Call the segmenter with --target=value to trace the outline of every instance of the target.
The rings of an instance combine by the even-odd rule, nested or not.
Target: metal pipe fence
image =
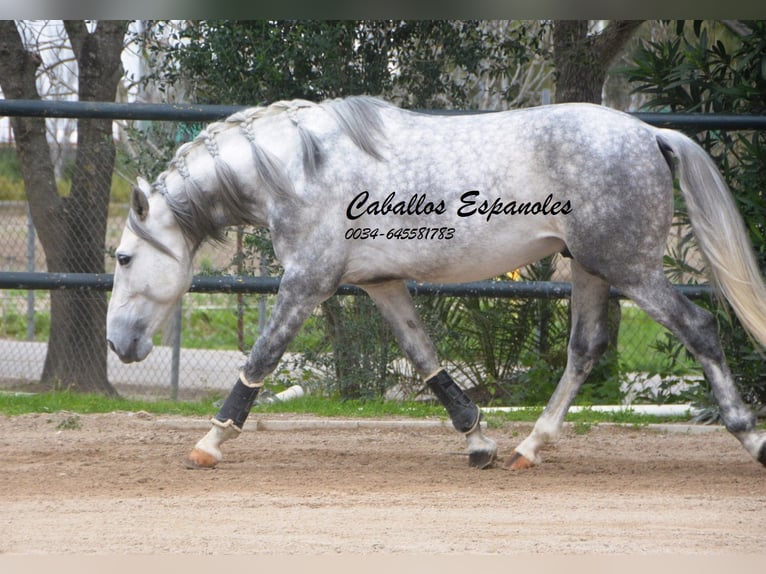
[[[231,377],[220,373],[232,373],[243,360],[247,344],[257,337],[258,326],[263,320],[263,309],[239,321],[249,332],[234,343],[217,339],[214,334],[200,335],[201,331],[227,330],[229,326],[216,326],[220,313],[243,312],[242,294],[258,295],[259,302],[278,291],[280,278],[236,274],[220,275],[201,274],[205,262],[196,268],[190,292],[184,299],[195,298],[179,308],[174,320],[184,328],[184,338],[176,329],[175,343],[160,347],[141,365],[121,365],[110,353],[108,369],[110,381],[125,395],[187,397],[228,390]],[[0,328],[0,386],[17,388],[38,379],[46,350],[45,325],[49,293],[58,290],[76,290],[84,293],[109,292],[112,286],[112,274],[50,273],[45,268],[45,261],[24,202],[0,201],[0,307],[3,313]],[[130,121],[205,122],[220,119],[244,107],[238,106],[139,104],[0,100],[0,116],[29,116],[51,118],[99,118]],[[408,282],[412,295],[427,297],[477,297],[540,300],[568,299],[572,286],[565,280],[549,281],[490,281],[445,285]],[[683,114],[634,114],[641,119],[658,126],[698,130],[766,130],[766,116]],[[276,378],[311,377],[312,368],[288,355],[287,370],[275,374]],[[116,245],[125,215],[124,207],[122,213],[110,217],[107,246]],[[678,289],[690,298],[710,298],[713,294],[707,285],[677,285]],[[363,293],[359,288],[345,285],[339,288],[338,295],[355,296]],[[427,110],[432,113],[484,113],[472,111],[466,112]],[[0,199],[5,181],[0,170]],[[638,342],[634,346],[645,350],[647,342]],[[611,298],[619,300],[621,295],[612,289]],[[202,259],[215,257],[204,253]]]
[[[571,297],[571,283],[561,281],[524,281],[518,282],[490,280],[451,284],[427,283],[412,281],[405,282],[412,296],[490,297],[503,298],[562,299]],[[43,290],[75,289],[101,291],[111,291],[113,284],[113,274],[105,274],[26,272],[0,272],[0,289]],[[193,278],[189,293],[222,293],[277,294],[282,278],[255,276],[197,276]],[[708,285],[675,285],[676,289],[690,299],[712,298],[715,291]],[[335,295],[361,296],[365,294],[361,288],[351,285],[340,285]],[[618,290],[611,288],[610,297],[614,299],[625,298]]]
[[[88,118],[124,120],[171,121],[193,122],[214,121],[223,118],[247,107],[238,105],[165,104],[93,102],[35,100],[0,100],[0,116],[12,116],[58,118]],[[645,122],[659,127],[700,130],[766,130],[766,115],[746,114],[660,113],[632,112],[631,114]],[[492,113],[488,110],[418,110],[425,113],[444,115],[465,114]]]

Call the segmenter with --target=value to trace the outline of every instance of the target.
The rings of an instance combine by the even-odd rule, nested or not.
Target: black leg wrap
[[[762,465],[766,466],[766,443],[764,443],[761,448],[759,452],[758,460]]]
[[[426,384],[443,405],[447,411],[456,430],[465,434],[474,429],[479,422],[481,414],[479,409],[456,383],[452,379],[446,371],[442,370],[427,380]]]
[[[260,389],[260,387],[250,387],[246,385],[239,379],[238,379],[223,405],[215,417],[219,422],[225,422],[230,419],[237,428],[242,429],[243,425],[247,418]]]

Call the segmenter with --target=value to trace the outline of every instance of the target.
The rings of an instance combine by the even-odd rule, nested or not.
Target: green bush
[[[25,200],[25,193],[24,186],[22,181],[20,168],[15,148],[9,146],[0,147],[0,201],[21,201]]]
[[[20,179],[14,178],[4,174],[0,173],[0,201],[25,201],[26,199],[25,187],[23,183]]]
[[[26,192],[15,148],[8,146],[0,150],[0,201],[27,201]],[[112,178],[111,201],[117,203],[128,203],[133,182],[120,175],[129,171],[129,161],[124,153],[118,153],[117,162],[117,168]],[[64,176],[57,181],[59,192],[62,196],[67,196],[71,187],[71,178],[74,162],[68,162],[63,171]]]
[[[749,33],[738,38],[715,23],[682,21],[677,24],[676,37],[660,42],[644,42],[635,55],[631,66],[621,71],[637,86],[635,90],[649,96],[647,110],[683,112],[763,114],[766,110],[766,21],[747,21]],[[690,133],[713,157],[733,192],[735,200],[744,217],[760,268],[766,270],[766,199],[763,194],[766,184],[766,131],[727,131],[709,130],[701,133]],[[766,365],[760,352],[729,308],[714,302],[702,303],[717,316],[724,349],[736,382],[746,400],[753,404],[766,404]],[[671,270],[694,274],[696,270],[685,261],[686,250],[680,250],[666,258]],[[677,220],[681,226],[689,222],[682,202],[677,202]]]

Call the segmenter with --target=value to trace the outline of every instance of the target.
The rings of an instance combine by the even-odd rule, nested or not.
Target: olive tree
[[[104,273],[105,235],[115,151],[111,120],[81,118],[77,127],[77,150],[71,188],[67,195],[58,190],[44,118],[38,117],[14,117],[11,121],[32,219],[44,251],[48,270],[54,272]],[[46,387],[111,394],[115,392],[107,377],[107,348],[105,343],[106,297],[105,293],[65,290],[51,292],[51,328],[41,382]],[[77,95],[81,101],[113,101],[123,72],[121,57],[128,22],[103,20],[91,25],[83,21],[65,21],[63,25],[79,71]],[[0,86],[6,98],[40,100],[36,78],[42,60],[34,44],[26,42],[14,21],[0,21]]]

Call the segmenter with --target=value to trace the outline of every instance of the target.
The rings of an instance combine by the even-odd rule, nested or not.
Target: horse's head
[[[191,249],[163,195],[152,191],[148,183],[139,178],[137,187],[133,189],[131,200],[131,211],[116,253],[117,264],[114,276],[114,284],[107,317],[107,340],[110,347],[124,363],[143,360],[153,348],[152,338],[169,316],[176,303],[189,287],[192,278]]]

